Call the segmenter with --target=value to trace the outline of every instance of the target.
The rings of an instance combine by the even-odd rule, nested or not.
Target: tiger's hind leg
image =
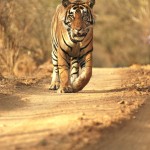
[[[71,61],[71,67],[70,76],[71,84],[74,82],[79,75],[79,65],[78,58],[74,57],[73,57]]]
[[[52,51],[52,56],[53,70],[52,79],[51,84],[49,88],[49,90],[55,90],[59,89],[60,85],[59,72],[58,66],[57,51]]]
[[[74,81],[72,85],[74,93],[75,92],[77,92],[81,90],[86,86],[90,79],[92,75],[92,51],[93,50],[87,52],[87,53],[80,57],[79,62],[79,63],[81,67],[81,73],[78,78]]]

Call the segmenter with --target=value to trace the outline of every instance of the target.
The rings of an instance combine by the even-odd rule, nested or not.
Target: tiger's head
[[[75,2],[71,2],[68,0],[62,0],[62,4],[64,7],[66,11],[64,20],[64,24],[67,29],[68,32],[71,40],[75,42],[79,42],[83,41],[83,40],[86,36],[90,30],[94,22],[93,14],[92,13],[92,9],[95,3],[95,0],[88,0],[85,2],[83,2],[79,0],[73,1]]]

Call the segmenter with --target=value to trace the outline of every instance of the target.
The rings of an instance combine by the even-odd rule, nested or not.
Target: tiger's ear
[[[89,5],[92,9],[95,4],[95,0],[87,0],[88,5]]]
[[[62,4],[65,8],[66,7],[70,4],[70,1],[68,0],[62,0]]]

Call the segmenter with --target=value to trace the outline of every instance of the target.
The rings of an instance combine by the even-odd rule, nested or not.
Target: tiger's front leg
[[[56,48],[55,50],[53,46],[52,48],[53,48],[52,52],[52,56],[53,70],[52,79],[51,84],[49,88],[49,90],[57,90],[58,89],[60,85],[59,74],[58,66],[57,53]]]
[[[77,57],[73,57],[71,61],[71,69],[70,73],[71,83],[72,85],[74,81],[78,78],[79,74],[79,65],[78,58]]]
[[[52,79],[49,89],[50,90],[57,90],[59,88],[60,84],[58,70],[58,66],[54,66],[53,70]]]
[[[70,83],[70,74],[69,76],[70,72],[70,58],[67,54],[67,53],[64,52],[60,49],[58,52],[58,64],[59,72],[60,82],[60,86],[57,92],[60,93],[72,93],[73,91],[72,87]]]

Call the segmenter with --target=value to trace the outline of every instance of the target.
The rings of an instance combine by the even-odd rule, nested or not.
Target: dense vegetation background
[[[94,10],[95,14],[96,22],[94,29],[94,66],[99,67],[112,67],[129,66],[133,64],[150,64],[150,47],[149,43],[150,25],[150,4],[149,0],[97,0]],[[34,71],[36,67],[51,59],[50,58],[51,46],[50,33],[50,29],[51,19],[56,7],[61,0],[16,0],[0,0],[0,73],[4,72],[8,72],[14,74],[18,70],[29,72]]]

